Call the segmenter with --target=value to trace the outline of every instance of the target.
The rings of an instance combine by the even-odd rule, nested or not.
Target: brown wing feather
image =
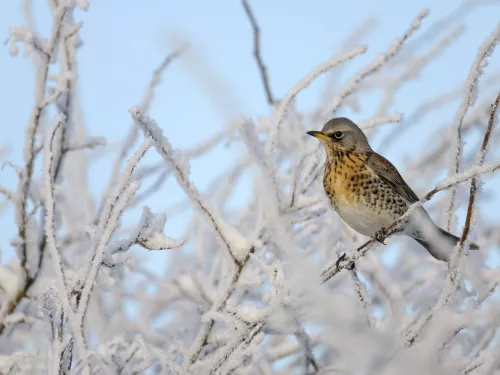
[[[417,202],[419,198],[407,184],[392,163],[382,156],[374,152],[369,155],[367,160],[367,164],[372,171],[381,179],[404,198],[411,203]]]

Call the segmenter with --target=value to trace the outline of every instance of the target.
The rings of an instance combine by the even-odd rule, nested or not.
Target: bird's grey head
[[[354,152],[354,153],[371,151],[371,148],[365,135],[361,129],[353,122],[347,118],[343,117],[334,118],[325,123],[321,131],[309,131],[308,134],[317,138],[321,141],[328,153],[331,151],[343,151]]]

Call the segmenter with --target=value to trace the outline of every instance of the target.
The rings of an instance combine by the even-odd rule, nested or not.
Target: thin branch
[[[48,77],[49,67],[53,58],[57,44],[60,38],[61,32],[64,25],[63,21],[68,10],[67,6],[62,6],[55,10],[52,31],[47,53],[42,54],[43,60],[38,69],[35,90],[36,96],[30,119],[26,131],[24,152],[25,168],[21,171],[18,189],[15,195],[16,201],[16,220],[18,227],[18,235],[21,241],[20,248],[21,266],[27,270],[24,273],[26,279],[23,284],[23,288],[16,293],[15,299],[9,303],[4,315],[0,316],[0,335],[3,333],[5,326],[3,322],[4,317],[13,313],[20,301],[27,295],[28,291],[34,283],[37,277],[37,273],[30,275],[27,269],[27,226],[30,215],[27,210],[28,204],[28,199],[31,195],[30,190],[37,153],[35,149],[35,139],[44,107],[42,105],[44,99]],[[41,266],[41,261],[45,246],[45,239],[40,246],[40,255],[37,272]],[[54,172],[54,179],[58,177],[59,167]]]
[[[370,328],[372,325],[372,320],[370,314],[371,303],[367,292],[366,287],[360,279],[355,269],[353,269],[350,273],[354,282],[355,286],[355,290],[359,300],[362,307],[365,311],[367,316],[367,323]]]
[[[478,155],[478,159],[475,166],[479,167],[482,166],[488,147],[489,142],[491,134],[493,128],[496,124],[496,112],[500,102],[500,93],[499,93],[494,103],[492,104],[488,124],[480,151]],[[467,212],[466,219],[462,235],[460,239],[460,245],[462,248],[467,238],[469,233],[472,220],[472,216],[473,208],[476,192],[477,177],[475,175],[471,181],[470,192]]]
[[[301,325],[298,319],[295,319],[296,327],[296,331],[295,335],[303,350],[305,355],[306,363],[306,374],[308,370],[309,364],[313,367],[315,374],[320,370],[320,367],[316,360],[312,350],[310,337],[307,334]]]
[[[228,347],[225,351],[215,363],[207,374],[212,375],[216,374],[218,369],[229,359],[232,354],[240,345],[245,344],[249,344],[261,331],[265,323],[263,321],[259,321],[251,324],[243,334],[236,340],[231,344],[228,345]]]
[[[13,193],[12,195],[12,192],[5,188],[0,186],[0,194],[5,196],[6,199],[11,201],[15,203],[15,197]]]
[[[17,211],[17,221],[19,228],[19,236],[22,241],[21,246],[21,263],[24,268],[27,261],[26,257],[27,247],[26,235],[27,215],[26,209],[35,160],[36,154],[34,151],[35,145],[35,136],[37,132],[43,108],[41,105],[44,99],[46,86],[50,64],[53,57],[63,24],[63,20],[68,9],[63,5],[56,13],[54,17],[54,21],[51,38],[45,60],[41,65],[37,74],[36,97],[30,120],[27,127],[24,152],[25,166],[18,190],[19,195]]]
[[[92,138],[84,142],[71,144],[67,144],[63,147],[62,152],[67,152],[83,150],[88,149],[93,149],[99,147],[105,146],[106,144],[106,140],[102,138]]]
[[[106,247],[110,240],[117,226],[117,222],[125,207],[128,203],[139,187],[139,183],[135,181],[131,181],[131,177],[135,169],[151,146],[151,141],[147,138],[139,147],[135,153],[127,163],[127,167],[120,178],[113,194],[107,197],[105,206],[99,218],[97,226],[102,233],[94,245],[90,257],[86,270],[82,276],[77,282],[77,286],[78,290],[73,291],[79,295],[77,301],[80,324],[82,324],[87,310],[91,292],[93,288],[99,268],[101,267]]]
[[[403,114],[399,113],[400,112],[396,112],[392,115],[382,115],[379,117],[375,117],[371,119],[364,121],[360,122],[359,126],[363,130],[367,131],[366,130],[374,128],[379,126],[388,124],[399,123],[403,121]]]
[[[429,65],[429,62],[440,55],[463,34],[465,28],[462,26],[454,30],[438,41],[428,52],[417,58],[412,58],[406,67],[404,72],[383,85],[385,90],[375,116],[381,116],[387,112],[393,102],[398,91],[404,86],[408,84],[411,80],[419,77],[422,70]]]
[[[58,148],[54,156],[54,170],[53,174],[54,182],[57,183],[60,178],[64,159],[66,155],[67,151],[64,146],[67,141],[68,129],[69,125],[73,120],[73,113],[72,109],[75,83],[74,78],[70,79],[64,77],[65,84],[64,89],[57,91],[62,94],[64,91],[66,94],[63,102],[56,105],[59,111],[65,119],[59,131]],[[75,31],[65,36],[61,45],[61,71],[60,76],[66,75],[73,76],[76,58],[74,53],[75,45],[76,32],[79,28]],[[41,268],[47,242],[46,232],[44,233],[39,248],[39,255],[37,268],[31,279],[36,280]],[[68,18],[72,17],[72,12],[66,11],[63,17],[63,21],[67,20],[61,30],[62,35],[68,27]],[[46,208],[43,207],[41,215],[41,227],[45,227],[46,213]]]
[[[267,101],[269,105],[273,105],[275,101],[272,94],[269,82],[269,78],[267,72],[267,68],[262,59],[260,51],[260,29],[258,25],[251,9],[249,5],[247,0],[242,0],[242,4],[244,8],[246,14],[251,24],[253,32],[253,36],[254,46],[253,53],[255,57],[257,64],[259,68],[261,78],[264,88],[266,95]]]
[[[55,207],[55,203],[53,195],[54,183],[53,177],[54,157],[51,146],[54,138],[60,126],[62,126],[66,118],[62,115],[58,115],[55,120],[54,124],[49,131],[49,135],[46,137],[44,147],[45,156],[44,165],[44,180],[46,189],[45,206],[46,210],[45,231],[48,246],[56,274],[56,278],[58,285],[58,291],[62,308],[61,313],[66,315],[70,324],[71,329],[81,354],[85,354],[86,347],[83,336],[70,303],[70,297],[67,290],[65,272],[64,274],[63,265],[59,250],[57,248],[54,225]],[[64,348],[60,347],[61,351],[58,355],[62,356]],[[58,340],[62,341],[62,332]],[[63,320],[59,323],[63,326]]]
[[[491,33],[484,41],[480,47],[478,54],[470,69],[469,73],[466,80],[466,86],[463,92],[463,97],[462,102],[457,112],[453,123],[456,128],[456,136],[453,151],[454,153],[452,163],[449,172],[450,176],[457,173],[460,169],[460,163],[462,147],[462,125],[469,108],[474,105],[477,95],[477,87],[480,76],[483,74],[483,70],[487,63],[488,58],[493,52],[500,37],[500,22]],[[456,192],[456,188],[452,186],[449,204],[447,212],[447,221],[446,228],[449,232],[455,224]]]

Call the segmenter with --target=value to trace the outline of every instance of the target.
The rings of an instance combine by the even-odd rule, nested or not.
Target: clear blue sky
[[[240,1],[212,1],[116,0],[90,1],[89,13],[75,11],[76,18],[85,22],[81,34],[84,44],[79,53],[79,85],[83,114],[91,136],[106,136],[111,141],[125,137],[130,124],[129,107],[139,101],[153,70],[169,50],[174,36],[188,40],[201,57],[199,66],[193,69],[179,62],[168,69],[152,103],[151,114],[163,128],[174,146],[181,148],[195,144],[223,127],[234,113],[256,117],[269,112],[252,52],[252,33]],[[332,56],[346,36],[361,22],[369,16],[378,17],[378,26],[363,42],[370,47],[368,56],[358,61],[365,64],[377,53],[383,51],[393,39],[404,31],[421,8],[430,7],[431,15],[424,25],[442,17],[457,6],[458,0],[410,1],[393,0],[375,1],[367,0],[335,1],[331,0],[277,1],[249,0],[262,30],[262,53],[269,70],[274,95],[280,97],[313,67]],[[445,90],[451,84],[465,78],[478,46],[494,27],[500,13],[500,2],[489,1],[466,16],[467,32],[438,62],[425,69],[421,81],[411,84],[392,109],[404,112],[413,109],[420,97]],[[24,129],[29,117],[33,100],[33,72],[31,59],[9,56],[7,45],[0,48],[0,112],[2,116],[0,144],[10,146],[9,160],[21,162]],[[203,160],[193,163],[193,179],[202,190],[208,178],[228,164],[227,154],[221,149]],[[23,26],[22,1],[3,1],[0,5],[0,36],[8,37],[8,27]],[[147,202],[156,212],[181,198],[183,194],[170,182],[161,193]],[[11,209],[0,218],[0,245],[5,254],[10,251],[9,239],[15,231]],[[45,0],[34,0],[37,31],[48,36],[50,29],[50,19]],[[103,176],[109,176],[110,158],[106,155],[91,171],[92,187],[96,193],[103,187]],[[213,85],[205,83],[195,76],[201,67],[236,106],[230,108],[217,100]],[[299,96],[300,108],[312,107],[323,87],[316,83]],[[393,158],[418,143],[418,138],[402,139],[401,148],[393,148],[387,156]],[[14,187],[13,173],[7,168],[0,172],[1,185]],[[451,121],[454,111],[452,107],[449,112],[443,112],[434,121],[440,125],[447,115]],[[168,226],[168,233],[182,234],[180,223]],[[355,71],[360,65],[355,61],[347,71]],[[498,53],[492,64],[498,68]],[[156,155],[146,160],[157,160]]]

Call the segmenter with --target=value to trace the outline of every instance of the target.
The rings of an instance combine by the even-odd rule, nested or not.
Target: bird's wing
[[[418,197],[411,188],[410,188],[392,163],[382,156],[374,152],[368,156],[368,157],[366,162],[369,168],[382,180],[409,202],[412,203],[419,201]]]

